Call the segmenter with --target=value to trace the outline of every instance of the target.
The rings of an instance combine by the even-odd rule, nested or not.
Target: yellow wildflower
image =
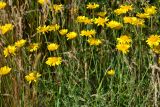
[[[93,20],[88,18],[87,16],[83,22],[85,25],[90,24],[92,24]]]
[[[75,32],[69,32],[68,34],[67,32],[66,38],[67,36],[67,40],[76,38],[77,37],[77,33]]]
[[[26,40],[22,39],[20,40],[16,42],[15,41],[15,46],[19,48],[24,46],[26,42]]]
[[[123,19],[125,24],[126,23],[127,23],[138,26],[144,26],[144,20],[142,19],[140,19],[136,17],[124,17]]]
[[[158,35],[152,35],[147,39],[146,43],[147,41],[147,43],[150,47],[157,46],[159,45],[160,41],[160,36]]]
[[[104,26],[109,19],[107,18],[108,17],[104,18],[99,17],[94,19],[94,23],[98,25],[99,26],[103,26],[104,28]]]
[[[59,45],[55,43],[52,43],[47,46],[47,47],[49,51],[54,51],[58,49],[59,47]]]
[[[41,74],[36,72],[37,71],[32,71],[32,72],[25,76],[25,78],[29,83],[29,85],[32,81],[37,82],[38,78],[42,75]]]
[[[1,67],[0,70],[0,76],[8,74],[11,70],[12,69],[7,66],[3,66],[5,67]]]
[[[104,16],[108,13],[106,12],[98,12],[97,15],[101,17],[106,17]]]
[[[106,71],[107,74],[111,76],[115,75],[115,70],[111,69],[112,70]]]
[[[48,31],[55,31],[59,30],[60,26],[57,24],[53,25],[48,25],[47,28],[48,26]]]
[[[50,1],[48,0],[38,0],[38,4],[39,3],[42,5],[46,4]]]
[[[156,53],[156,54],[160,54],[160,45],[152,47],[151,46],[152,51]]]
[[[99,4],[94,3],[90,3],[88,4],[87,5],[87,9],[94,9],[99,7]]]
[[[63,9],[63,5],[62,4],[58,5],[59,4],[54,4],[53,7],[55,13],[57,13]]]
[[[110,27],[112,29],[120,29],[124,26],[122,24],[116,21],[113,21],[113,20],[109,22],[108,21],[107,26]]]
[[[1,9],[5,8],[6,4],[5,2],[0,1],[0,9]]]
[[[92,19],[87,18],[89,17],[82,16],[78,16],[76,20],[77,22],[87,24],[92,24]]]
[[[121,5],[120,8],[119,8],[113,11],[118,15],[123,14],[128,12],[129,11],[133,10],[132,5]]]
[[[130,45],[128,44],[123,44],[119,43],[116,45],[116,49],[118,49],[118,50],[123,52],[121,53],[127,54],[125,53],[129,52]]]
[[[31,52],[33,52],[38,50],[39,46],[39,44],[37,43],[32,43],[31,45],[30,43],[29,50]]]
[[[15,55],[16,49],[16,47],[14,46],[9,45],[8,47],[5,47],[3,52],[6,58],[8,55]]]
[[[59,31],[60,35],[64,35],[67,34],[68,30],[69,29],[62,29]]]
[[[47,32],[48,32],[50,27],[45,25],[43,26],[39,26],[37,29],[37,33],[43,33],[43,34]]]
[[[158,9],[154,6],[148,6],[144,8],[144,12],[150,15],[152,15],[156,14],[157,10],[155,9]]]
[[[11,24],[6,24],[2,26],[0,26],[0,33],[3,34],[4,34],[9,31],[13,29],[13,25]]]
[[[147,13],[137,13],[136,16],[143,19],[146,18],[150,18],[150,15]]]
[[[50,66],[54,66],[59,65],[62,63],[62,57],[51,57],[47,58],[46,64]]]
[[[102,42],[100,39],[93,38],[90,38],[86,41],[91,45],[93,45],[97,46],[103,43]]]
[[[82,30],[80,35],[82,36],[91,37],[95,35],[96,33],[96,31],[92,29],[90,30]]]
[[[131,41],[132,41],[130,37],[126,35],[121,35],[120,38],[117,38],[118,43],[127,44],[131,43]]]

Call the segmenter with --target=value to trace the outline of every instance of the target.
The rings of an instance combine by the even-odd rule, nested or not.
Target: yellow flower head
[[[104,16],[108,13],[106,12],[98,12],[97,15],[101,17],[106,17]]]
[[[73,39],[77,37],[77,33],[75,32],[69,32],[68,34],[67,32],[66,38],[67,36],[67,40]]]
[[[119,43],[116,45],[116,49],[120,51],[125,54],[128,52],[129,52],[130,45],[128,44],[123,44]]]
[[[32,71],[32,72],[25,76],[25,78],[29,83],[30,84],[33,80],[33,82],[37,82],[38,78],[42,75],[41,74],[36,72],[37,71]]]
[[[117,38],[118,43],[124,44],[128,44],[132,42],[130,41],[132,41],[130,37],[126,35],[121,35],[120,38]]]
[[[144,20],[142,19],[140,19],[136,17],[124,17],[123,19],[125,24],[126,23],[127,23],[138,26],[144,26]]]
[[[55,13],[57,13],[63,9],[63,5],[62,4],[58,5],[59,4],[54,4],[53,7]]]
[[[137,13],[136,16],[143,19],[148,18],[150,18],[150,15],[147,13]]]
[[[129,11],[133,10],[132,5],[121,5],[120,8],[119,8],[113,11],[118,15],[123,14],[128,12]]]
[[[55,31],[59,30],[60,26],[57,24],[53,25],[48,25],[47,28],[48,26],[48,31]]]
[[[39,26],[37,29],[37,33],[43,33],[43,34],[49,31],[50,27],[45,25],[43,26]]]
[[[11,24],[6,24],[2,26],[0,26],[0,33],[3,34],[4,34],[9,31],[13,29],[14,26]]]
[[[0,70],[0,76],[8,74],[11,70],[12,69],[7,66],[3,66],[5,67],[1,67]]]
[[[68,30],[69,29],[62,29],[59,31],[60,35],[64,35],[67,34]]]
[[[95,9],[99,7],[99,4],[94,3],[90,3],[87,5],[87,9]]]
[[[47,65],[52,66],[60,65],[62,62],[62,57],[49,57],[46,62]]]
[[[6,4],[5,2],[0,1],[0,9],[1,9],[5,8]]]
[[[47,47],[49,51],[54,51],[58,49],[59,47],[59,45],[55,43],[52,43],[47,46]]]
[[[157,46],[159,45],[160,41],[160,36],[158,35],[152,35],[147,39],[146,43],[147,41],[147,43],[150,47]]]
[[[86,41],[92,46],[93,45],[97,46],[103,43],[102,42],[100,39],[93,38],[90,38]]]
[[[9,45],[8,47],[4,48],[3,52],[6,58],[8,55],[15,55],[16,49],[16,47],[14,46]]]
[[[106,71],[107,74],[111,76],[115,75],[115,70],[111,69],[112,70]]]
[[[96,33],[96,31],[92,29],[90,30],[82,30],[80,35],[82,36],[91,37],[95,35]]]
[[[76,20],[76,22],[81,23],[88,24],[92,24],[92,19],[87,18],[89,17],[82,16],[78,16]]]
[[[109,19],[107,18],[108,17],[104,18],[99,17],[94,19],[94,23],[98,25],[99,26],[103,26],[104,28],[104,26]]]
[[[156,14],[157,10],[155,9],[158,9],[154,6],[146,6],[148,7],[144,8],[144,12],[150,15],[152,15]]]
[[[26,40],[22,39],[20,40],[16,42],[15,41],[15,46],[19,48],[24,46],[26,42]]]
[[[116,21],[113,21],[113,20],[109,22],[108,21],[107,26],[110,27],[112,29],[120,29],[124,26],[122,24]]]
[[[46,0],[38,0],[38,3],[41,3],[39,4],[44,5],[48,3],[50,1]]]
[[[32,43],[31,45],[30,43],[29,50],[31,52],[33,52],[38,50],[39,48],[39,44],[37,43]]]

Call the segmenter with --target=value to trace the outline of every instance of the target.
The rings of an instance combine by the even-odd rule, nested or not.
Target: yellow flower
[[[82,36],[91,37],[95,35],[96,33],[96,31],[92,29],[90,30],[82,30],[80,35]]]
[[[111,76],[115,75],[115,70],[111,69],[112,70],[106,71],[107,74]]]
[[[42,5],[46,4],[50,1],[46,0],[38,0],[38,4],[39,3]]]
[[[138,26],[144,26],[144,20],[142,19],[140,19],[136,17],[124,17],[123,19],[125,24],[126,23],[127,23]]]
[[[52,66],[60,65],[62,62],[62,57],[49,57],[46,62],[47,65]]]
[[[108,13],[106,12],[98,12],[97,15],[101,17],[106,17],[104,16]]]
[[[54,4],[53,7],[55,13],[57,13],[63,9],[63,5],[62,4],[58,5],[59,4]]]
[[[7,66],[3,66],[5,67],[1,67],[0,70],[0,76],[8,74],[11,70],[12,69]]]
[[[157,10],[155,9],[158,9],[154,6],[148,6],[144,8],[144,12],[150,15],[152,15],[156,14]]]
[[[131,43],[131,41],[132,41],[130,37],[126,35],[121,35],[120,38],[117,38],[118,43],[127,44]]]
[[[109,22],[108,21],[107,26],[110,27],[112,29],[120,29],[124,26],[122,24],[116,21],[113,21],[113,20]]]
[[[45,25],[43,26],[39,26],[37,29],[37,33],[43,33],[43,34],[49,31],[50,27]]]
[[[99,17],[94,19],[94,23],[98,25],[99,26],[103,26],[104,28],[104,26],[109,19],[107,18],[108,17],[104,18]]]
[[[93,20],[88,18],[87,16],[83,22],[85,25],[90,24],[92,24]]]
[[[160,36],[158,35],[152,35],[147,39],[146,43],[147,41],[147,43],[150,47],[157,46],[159,45],[160,41]]]
[[[92,24],[92,19],[87,18],[89,17],[82,16],[78,16],[76,20],[76,22],[87,24]]]
[[[52,43],[47,46],[47,47],[49,51],[54,51],[58,49],[59,47],[59,45],[55,43]]]
[[[14,46],[9,45],[8,47],[4,48],[4,51],[3,52],[6,58],[8,55],[15,55],[16,47]]]
[[[92,46],[93,45],[97,46],[103,43],[102,42],[100,39],[93,38],[90,38],[86,41]]]
[[[132,5],[121,5],[120,8],[119,8],[113,11],[118,15],[123,14],[128,12],[129,11],[133,10]]]
[[[25,76],[25,78],[29,83],[29,85],[32,81],[37,82],[38,78],[42,75],[41,74],[36,72],[37,71],[32,71],[32,72]]]
[[[143,19],[146,18],[150,18],[150,15],[147,13],[137,13],[136,16]]]
[[[130,45],[128,44],[123,44],[119,43],[116,45],[116,49],[118,49],[118,50],[123,52],[121,53],[127,54],[125,53],[129,52]]]
[[[38,50],[39,48],[39,44],[37,43],[32,43],[31,45],[30,43],[29,50],[31,52],[33,52]]]
[[[90,3],[87,5],[87,9],[94,9],[99,7],[99,4],[94,3]]]
[[[151,46],[152,51],[156,53],[156,54],[160,54],[160,45],[152,47]]]
[[[4,34],[9,31],[13,29],[13,25],[11,24],[6,24],[2,26],[0,26],[0,33],[3,34]]]
[[[59,30],[60,26],[57,24],[53,25],[48,25],[47,28],[48,26],[48,31],[55,31]]]
[[[1,9],[5,8],[6,4],[5,2],[0,1],[0,9]]]
[[[19,48],[24,46],[26,42],[26,40],[22,39],[20,40],[16,42],[15,41],[15,46]]]
[[[77,37],[77,33],[75,32],[69,32],[68,34],[67,32],[66,38],[67,36],[67,40],[76,38]]]
[[[67,34],[68,30],[69,29],[62,29],[59,31],[60,35],[64,35]]]

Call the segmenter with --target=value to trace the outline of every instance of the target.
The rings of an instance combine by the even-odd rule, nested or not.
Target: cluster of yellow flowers
[[[37,29],[37,33],[43,33],[43,34],[49,31],[55,31],[59,30],[60,26],[57,24],[53,25],[51,25],[45,26],[47,25],[41,26],[40,25]]]
[[[151,36],[147,38],[149,39],[146,40],[147,43],[153,51],[154,52],[158,54],[160,53],[160,35],[149,35]]]
[[[119,8],[113,11],[118,15],[123,14],[129,12],[127,11],[132,11],[133,9],[132,5],[121,5],[120,8]]]
[[[0,34],[4,34],[13,29],[14,26],[11,24],[4,24],[6,25],[1,25],[0,28]]]
[[[120,51],[124,54],[127,54],[125,53],[129,52],[129,47],[130,49],[131,43],[132,41],[130,37],[126,35],[121,35],[120,38],[117,38],[117,42],[116,49]]]

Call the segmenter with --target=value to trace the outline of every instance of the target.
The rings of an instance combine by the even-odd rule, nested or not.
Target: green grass
[[[0,10],[0,24],[11,23],[14,25],[14,29],[8,32],[4,35],[0,35],[0,67],[7,65],[12,68],[11,72],[8,74],[0,77],[0,106],[3,107],[145,107],[160,106],[160,85],[159,77],[160,75],[159,68],[150,67],[154,65],[159,66],[158,61],[159,55],[152,52],[146,41],[151,34],[160,34],[159,24],[160,22],[159,15],[159,10],[160,2],[156,1],[150,4],[144,0],[138,2],[134,1],[134,2],[129,1],[124,3],[119,0],[108,1],[104,0],[92,0],[100,4],[100,8],[93,11],[87,10],[86,5],[90,2],[85,0],[72,2],[68,0],[51,0],[51,4],[58,3],[64,3],[64,11],[55,15],[47,8],[43,8],[36,0],[13,0],[12,3],[6,0],[7,5],[4,10]],[[80,24],[75,22],[77,16],[82,15],[88,16],[89,18],[98,17],[94,14],[100,11],[107,11],[107,17],[111,20],[115,20],[124,24],[121,30],[114,30],[107,27],[99,27],[95,24],[89,25]],[[145,27],[139,27],[123,23],[123,18],[125,16],[134,16],[138,12],[143,12],[143,7],[148,5],[153,5],[157,7],[157,14],[153,15],[152,18],[145,20]],[[67,40],[65,36],[61,36],[58,31],[45,33],[46,34],[37,33],[36,28],[41,25],[48,25],[58,23],[63,28],[67,28],[68,30],[77,32],[78,37],[72,40]],[[130,35],[132,39],[131,47],[127,54],[123,54],[116,49],[116,38],[120,37],[123,34]],[[5,59],[3,52],[4,47],[13,44],[18,40],[23,39],[21,38],[28,40],[25,46],[17,51],[15,56],[9,56]],[[80,31],[87,29],[95,29],[97,33],[96,33],[95,37],[102,40],[102,44],[98,46],[90,46],[87,42],[87,38],[80,36]],[[126,4],[133,4],[134,10],[122,15],[116,15],[113,11],[118,8],[120,4]],[[25,76],[34,69],[43,75],[38,80],[38,82],[29,84],[25,79]],[[48,66],[45,62],[49,56],[61,56],[63,60],[61,65],[53,67]],[[52,53],[47,50],[47,42],[54,42],[60,44],[60,48]],[[30,53],[28,50],[29,43],[39,42],[41,45],[37,52]],[[110,76],[106,74],[106,70],[115,69],[115,76]],[[79,10],[73,14],[70,11],[72,6]]]

